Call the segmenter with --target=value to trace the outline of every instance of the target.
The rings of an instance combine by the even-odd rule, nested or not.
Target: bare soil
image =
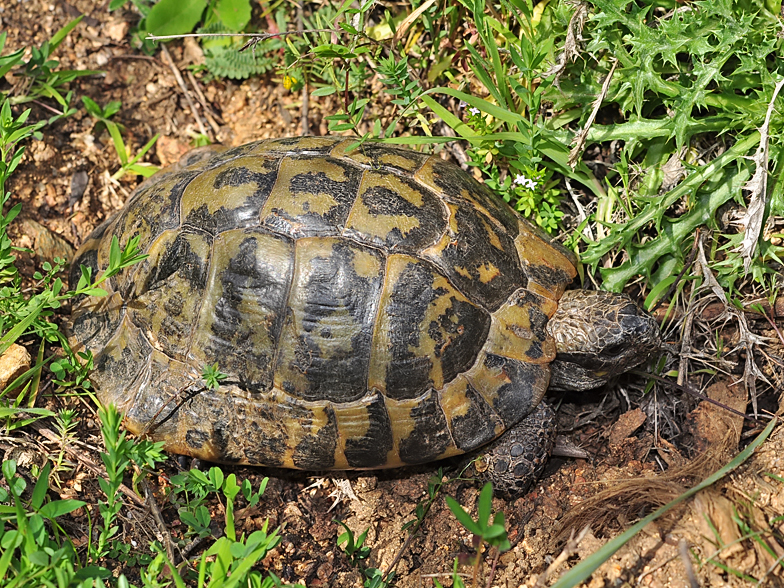
[[[611,388],[586,395],[557,397],[561,438],[581,448],[588,459],[553,458],[541,482],[526,496],[515,501],[494,500],[494,510],[505,512],[512,549],[504,554],[485,553],[480,586],[531,587],[562,550],[569,533],[594,522],[574,554],[550,572],[548,583],[655,507],[727,462],[762,427],[751,427],[738,418],[722,421],[728,413],[671,389],[642,396],[643,379],[631,377]],[[462,573],[471,574],[472,538],[457,522],[439,496],[412,542],[403,528],[427,496],[428,481],[436,472],[436,466],[371,474],[351,473],[335,478],[242,467],[225,468],[256,486],[265,474],[272,477],[260,505],[238,511],[239,528],[254,531],[268,518],[271,526],[283,525],[283,541],[262,563],[284,580],[315,586],[362,587],[363,578],[335,542],[342,530],[333,519],[343,520],[357,535],[369,528],[366,544],[373,549],[366,565],[386,570],[397,559],[395,587],[451,586],[450,574],[456,557]],[[752,459],[717,486],[638,535],[592,576],[587,586],[688,586],[687,560],[703,586],[743,586],[751,583],[709,563],[699,568],[694,555],[704,561],[717,551],[718,535],[727,547],[717,556],[726,566],[764,580],[764,585],[784,585],[777,558],[784,553],[780,522],[771,522],[784,514],[784,434],[780,428]],[[123,123],[129,149],[134,153],[157,132],[162,136],[148,159],[157,165],[170,164],[189,148],[190,138],[201,130],[172,71],[160,54],[150,58],[128,47],[128,27],[137,17],[130,11],[108,12],[108,2],[78,1],[0,0],[0,30],[7,32],[6,51],[40,44],[82,11],[88,16],[68,37],[55,54],[64,68],[102,71],[72,84],[75,106],[85,94],[104,107],[111,99],[123,102],[115,121]],[[42,232],[18,222],[11,228],[15,243],[39,253],[19,256],[27,276],[55,244],[63,254],[78,246],[94,227],[121,207],[141,178],[128,175],[114,183],[108,178],[120,165],[107,132],[96,132],[93,119],[84,110],[44,130],[44,139],[30,144],[22,164],[9,184],[14,201],[24,203],[23,217],[48,229]],[[263,138],[301,135],[302,97],[289,93],[274,76],[240,82],[217,80],[198,84],[206,102],[202,106],[185,72],[199,57],[191,44],[173,43],[167,46],[213,139],[232,146]],[[100,490],[88,463],[101,464],[97,449],[101,444],[95,408],[88,402],[53,395],[49,385],[38,403],[49,408],[78,407],[82,421],[78,438],[84,443],[68,454],[75,469],[61,474],[61,496],[85,499],[95,521]],[[0,440],[4,460],[14,458],[24,468],[61,449],[39,426]],[[752,329],[775,342],[758,361],[776,390],[759,381],[760,405],[776,412],[781,388],[781,345],[767,321],[751,318]],[[149,507],[126,496],[121,537],[141,551],[160,534]],[[174,540],[183,535],[176,511],[167,498],[168,477],[180,470],[172,457],[150,479],[158,507]],[[771,552],[750,540],[742,541],[732,513],[740,504],[759,530],[775,528],[764,535]],[[311,134],[326,134],[325,116],[338,110],[335,102],[310,100],[307,117]],[[450,482],[442,488],[473,513],[479,490],[469,482]],[[747,399],[744,387],[721,385],[710,393],[744,411]],[[66,528],[79,546],[87,541],[87,518],[84,512],[67,521]],[[572,517],[589,498],[614,487],[620,490],[591,506],[590,518]],[[32,103],[32,119],[48,118],[56,104]],[[743,357],[729,357],[733,364],[725,382],[736,382],[743,371]],[[138,583],[138,572],[120,561],[104,563]],[[708,388],[709,377],[692,378],[691,386]],[[690,466],[707,451],[710,458],[696,470]],[[689,558],[678,549],[681,541],[693,552]],[[621,482],[643,478],[639,484],[621,488]],[[683,472],[656,485],[665,473]],[[216,521],[222,520],[220,504],[215,504]],[[387,98],[379,98],[378,113],[385,108]],[[6,87],[19,81],[9,74]]]

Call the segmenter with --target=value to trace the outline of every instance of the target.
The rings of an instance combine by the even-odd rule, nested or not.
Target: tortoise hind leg
[[[496,495],[512,498],[521,497],[541,474],[554,445],[556,434],[556,423],[554,411],[543,401],[535,410],[493,442],[479,450],[473,469],[478,479],[492,482]]]

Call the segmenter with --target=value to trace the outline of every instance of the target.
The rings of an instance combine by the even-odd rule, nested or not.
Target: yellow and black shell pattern
[[[82,263],[98,273],[107,268],[113,236],[123,245],[136,236],[147,259],[108,280],[107,297],[85,299],[75,307],[70,327],[73,344],[94,352],[93,380],[100,402],[115,404],[125,415],[128,430],[165,442],[167,450],[213,461],[309,469],[367,469],[422,463],[470,451],[490,441],[535,409],[547,389],[555,346],[544,327],[576,270],[568,252],[556,247],[467,173],[442,159],[401,148],[372,144],[349,150],[352,141],[332,136],[263,141],[185,159],[176,169],[159,173],[138,188],[123,210],[95,230],[76,255],[72,275],[77,279]],[[204,366],[216,364],[228,377],[216,391],[205,387],[201,377]]]

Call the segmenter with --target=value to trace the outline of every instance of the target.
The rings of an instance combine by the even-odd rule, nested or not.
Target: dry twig
[[[200,117],[197,109],[191,97],[191,93],[165,45],[161,45],[161,53],[163,60],[172,72],[190,108],[199,128],[201,134],[205,136],[210,136]]]
[[[559,88],[559,79],[569,62],[574,62],[579,55],[577,47],[577,41],[580,37],[583,28],[588,16],[588,4],[581,2],[573,2],[575,9],[568,25],[567,34],[564,44],[564,50],[557,56],[557,63],[546,72],[542,74],[543,79],[555,74],[554,83]]]
[[[751,263],[762,229],[764,214],[767,201],[767,192],[769,129],[772,114],[775,101],[784,83],[784,78],[777,83],[768,107],[764,123],[760,129],[760,140],[758,148],[754,156],[750,158],[754,163],[756,169],[753,175],[743,188],[751,193],[747,210],[745,215],[741,222],[745,227],[744,237],[740,248],[744,259],[744,271],[748,273]]]
[[[705,255],[701,235],[697,238],[701,241],[697,248],[697,261],[700,267],[706,287],[710,288],[714,296],[723,303],[728,314],[736,318],[739,330],[739,341],[736,349],[743,348],[746,352],[746,361],[744,370],[743,381],[751,398],[754,415],[759,415],[758,410],[756,390],[756,379],[758,378],[771,385],[760,369],[756,365],[753,354],[755,345],[759,345],[764,342],[764,338],[751,332],[748,326],[745,315],[727,300],[725,293],[709,268]]]
[[[100,466],[86,454],[66,444],[63,450],[81,463],[94,474],[103,478],[108,481],[108,476],[104,468]],[[129,498],[135,505],[143,508],[146,502],[140,498],[134,491],[122,483],[118,489]],[[51,441],[59,444],[62,440],[59,436],[49,429],[37,423],[31,424],[42,435]]]
[[[212,110],[207,102],[206,98],[201,90],[198,82],[191,71],[187,71],[188,80],[193,88],[195,93],[202,108],[203,113],[215,135],[214,139],[218,138],[220,127],[213,114]]]
[[[537,579],[535,588],[543,588],[547,580],[556,570],[562,564],[578,550],[579,543],[585,538],[591,527],[586,525],[575,538],[574,529],[572,529],[570,537],[565,546],[559,555]]]
[[[583,150],[586,138],[589,131],[607,94],[611,80],[618,63],[618,59],[615,59],[610,70],[607,75],[604,82],[600,93],[597,97],[593,104],[593,109],[583,129],[577,134],[572,142],[574,146],[570,152],[568,160],[568,164],[574,169],[576,167],[578,159]]]
[[[147,504],[155,520],[158,531],[157,538],[164,546],[170,561],[176,565],[174,554],[174,544],[156,500],[154,494],[150,488],[149,484],[141,477],[138,484],[143,488],[145,495]],[[137,474],[141,471],[136,468]]]

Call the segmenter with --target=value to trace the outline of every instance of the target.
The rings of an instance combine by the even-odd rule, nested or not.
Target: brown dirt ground
[[[513,549],[498,558],[490,585],[501,587],[531,586],[562,549],[565,535],[585,522],[568,518],[602,489],[618,489],[616,496],[601,495],[599,504],[589,503],[597,521],[567,563],[556,567],[548,582],[595,550],[639,517],[726,462],[754,432],[713,408],[674,392],[660,391],[642,398],[640,380],[628,379],[611,390],[598,391],[586,398],[562,397],[558,421],[564,438],[583,448],[590,459],[552,459],[544,478],[528,495],[511,503],[494,499],[494,509],[505,513]],[[308,586],[362,587],[362,577],[336,545],[338,517],[358,534],[367,527],[371,566],[386,569],[403,547],[408,534],[401,529],[424,499],[434,467],[369,474],[350,474],[336,479],[236,467],[227,469],[257,485],[263,475],[272,475],[261,505],[242,512],[238,524],[246,532],[258,528],[268,517],[272,526],[285,524],[282,542],[262,563],[285,580],[305,582]],[[728,567],[764,579],[767,585],[784,585],[776,559],[784,553],[781,524],[774,519],[784,515],[784,433],[780,428],[753,458],[714,489],[637,535],[594,575],[587,586],[689,586],[686,571],[678,546],[682,540],[692,552],[691,562],[702,586],[749,585],[712,564],[698,567],[694,555],[705,561],[716,549],[716,538],[704,522],[706,513],[726,545],[739,537],[731,508],[740,509],[759,531],[773,526],[777,533],[763,535],[772,552],[749,540],[735,542],[718,554]],[[130,12],[108,13],[107,3],[0,0],[0,30],[8,32],[7,51],[42,42],[82,10],[88,15],[56,53],[64,68],[101,70],[105,73],[74,82],[75,106],[85,94],[104,106],[110,99],[123,102],[116,120],[126,126],[126,138],[134,152],[156,133],[162,133],[151,161],[167,165],[188,149],[190,137],[199,129],[172,73],[159,54],[150,59],[127,46],[127,26],[136,17]],[[128,175],[115,184],[108,179],[119,163],[107,134],[93,134],[93,120],[82,108],[76,115],[44,130],[44,141],[30,143],[23,164],[10,183],[14,201],[24,202],[24,215],[76,246],[105,218],[120,208],[139,180]],[[272,76],[238,83],[218,79],[200,87],[216,121],[214,138],[232,146],[256,139],[300,135],[301,101]],[[464,562],[473,551],[472,539],[438,498],[415,539],[401,552],[395,586],[406,588],[434,586],[434,578],[448,587],[454,558]],[[5,459],[14,458],[27,465],[60,448],[31,427],[24,434],[0,440]],[[82,422],[79,434],[85,458],[100,463],[95,446],[101,446],[94,406],[49,394],[38,403],[47,407],[79,406]],[[61,496],[86,499],[95,519],[98,484],[85,463],[72,457],[76,468],[62,475]],[[141,551],[158,533],[148,507],[127,506],[121,538],[135,541]],[[760,383],[761,405],[776,411],[781,381],[781,345],[758,359],[776,391]],[[162,465],[151,481],[170,532],[176,540],[180,531],[175,510],[165,499],[166,478],[178,470],[173,458]],[[331,101],[311,101],[308,116],[312,134],[325,134],[324,116],[338,109]],[[450,482],[443,488],[469,509],[474,509],[479,490],[468,482]],[[15,244],[43,250],[29,226],[16,224]],[[720,385],[713,395],[744,410],[746,394]],[[86,518],[83,513],[66,523],[77,544],[85,543]],[[194,55],[179,43],[168,47],[182,72]],[[729,356],[731,379],[736,381],[743,369],[742,358]],[[754,320],[751,325],[757,333],[777,339],[764,320]],[[707,463],[693,467],[700,448],[715,448]],[[118,562],[105,563],[138,582],[138,573]],[[29,275],[40,259],[21,256],[22,268]],[[492,551],[482,569],[484,587],[494,563]],[[42,105],[33,104],[33,120],[51,115]],[[623,481],[644,478],[634,489],[621,487]],[[356,497],[337,490],[347,479]],[[711,380],[694,378],[691,385],[707,387]]]

